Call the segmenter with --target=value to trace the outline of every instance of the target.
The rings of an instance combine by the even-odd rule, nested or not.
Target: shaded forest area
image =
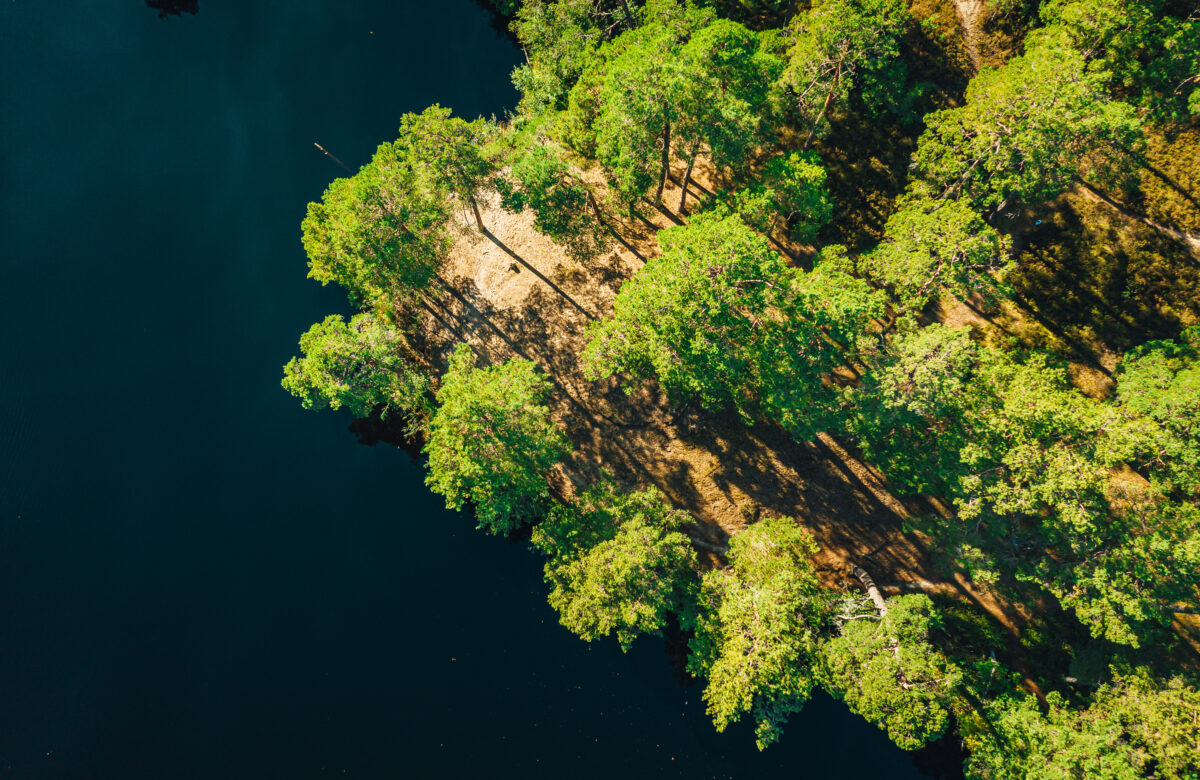
[[[527,55],[512,75],[522,99],[508,118],[467,120],[438,105],[403,118],[398,135],[353,176],[335,181],[302,223],[312,279],[344,286],[360,314],[330,317],[306,332],[282,382],[307,408],[349,408],[362,435],[422,447],[431,488],[491,533],[524,536],[544,555],[549,599],[565,627],[588,641],[681,631],[716,729],[748,717],[764,749],[820,686],[911,751],[938,740],[963,746],[967,777],[1196,777],[1200,772],[1200,97],[1200,9],[1182,0],[713,0],[515,0],[493,4]]]

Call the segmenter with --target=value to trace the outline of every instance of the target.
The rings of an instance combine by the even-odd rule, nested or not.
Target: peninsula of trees
[[[496,3],[526,55],[513,74],[521,102],[505,120],[461,118],[440,105],[404,117],[397,137],[310,207],[301,227],[312,279],[344,286],[358,314],[329,317],[306,332],[282,382],[307,408],[342,407],[424,447],[429,487],[491,534],[530,533],[563,626],[589,642],[611,636],[625,649],[641,634],[681,633],[716,729],[748,718],[761,748],[775,741],[815,689],[824,689],[910,751],[948,735],[964,748],[970,778],[1194,778],[1200,776],[1200,176],[1200,9],[1186,0],[508,0]],[[529,280],[518,301],[461,272],[474,261],[495,278]]]

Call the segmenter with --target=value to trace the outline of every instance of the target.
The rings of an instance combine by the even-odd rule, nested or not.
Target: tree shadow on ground
[[[1054,338],[1038,333],[1009,317],[1006,324],[1027,346],[1050,350],[1069,360],[1100,365],[1144,341],[1177,337],[1184,324],[1200,319],[1200,268],[1182,246],[1147,227],[1127,220],[1099,202],[1068,196],[1038,211],[1039,223],[1025,237],[1026,241],[1009,281],[1020,306]]]

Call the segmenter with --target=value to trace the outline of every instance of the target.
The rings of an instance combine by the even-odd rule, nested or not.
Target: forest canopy
[[[672,635],[719,731],[746,718],[761,749],[782,737],[786,721],[821,687],[906,750],[944,739],[963,748],[969,777],[1200,777],[1200,124],[1200,11],[1179,0],[761,0],[496,0],[492,4],[525,54],[512,76],[521,100],[506,118],[463,118],[438,105],[402,117],[397,137],[310,206],[301,231],[312,279],[345,287],[354,315],[332,315],[306,332],[282,382],[308,408],[346,409],[425,453],[429,487],[492,533],[531,539],[562,625],[588,642]]]

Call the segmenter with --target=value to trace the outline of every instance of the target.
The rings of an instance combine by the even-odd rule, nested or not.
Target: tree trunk
[[[483,223],[480,211],[476,200],[473,196],[468,197],[479,231],[486,234],[487,230]]]
[[[588,202],[598,223],[604,225],[605,223],[594,195],[591,189],[584,184]]]
[[[679,210],[680,214],[685,214],[686,201],[688,189],[697,155],[698,142],[694,146],[691,154],[689,158],[687,167],[682,182],[682,191],[680,199]]]
[[[1188,250],[1193,257],[1200,259],[1200,236],[1182,231],[1159,223],[1124,206],[1086,182],[1080,178],[1079,182],[1086,193],[1109,206],[1128,219],[1140,222],[1146,225],[1162,235],[1182,243]]]
[[[828,94],[821,110],[811,127],[803,147],[806,151],[810,146],[820,122],[826,115],[831,105],[838,84],[839,84],[842,71],[842,65],[839,61],[835,74],[835,76],[830,86]]]
[[[628,0],[620,0],[625,14],[628,25],[631,30],[635,28],[636,24],[627,1]]]
[[[888,609],[884,598],[873,580],[867,572],[858,565],[851,566],[851,572],[860,582],[877,609],[881,618],[887,615]]]
[[[662,196],[669,173],[669,166],[671,135],[671,129],[670,118],[665,121],[663,137],[663,145],[661,161],[661,173],[659,182],[655,197],[655,205],[662,206]]]

